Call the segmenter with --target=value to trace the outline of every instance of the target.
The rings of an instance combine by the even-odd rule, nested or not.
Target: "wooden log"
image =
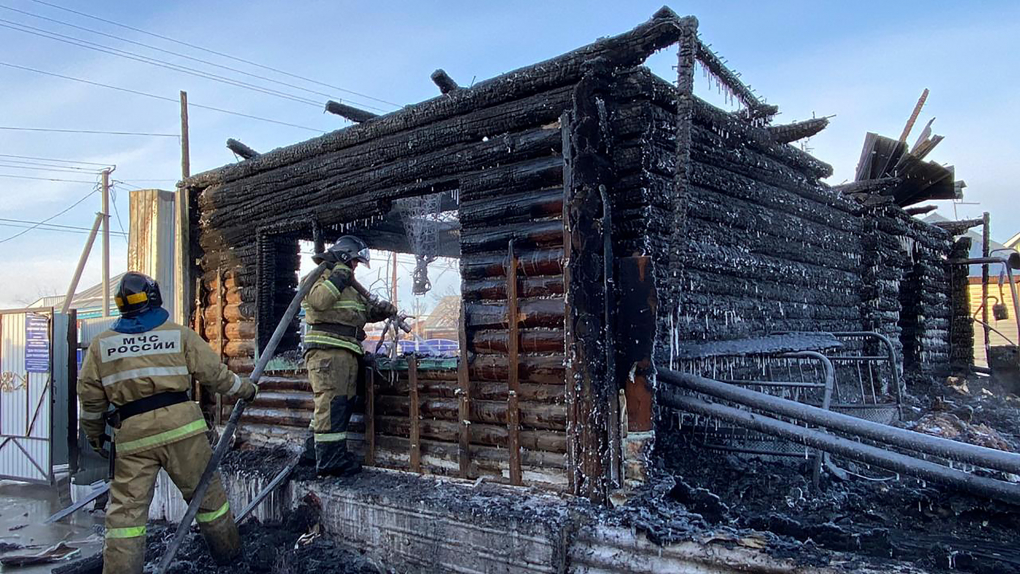
[[[564,267],[564,256],[561,248],[536,250],[519,254],[520,273],[528,277],[552,275],[556,276],[562,275]],[[484,255],[466,255],[462,257],[461,266],[461,275],[464,280],[505,277],[507,268],[506,258],[504,254],[488,254]]]
[[[535,384],[521,382],[519,393],[521,402],[562,403],[564,399],[564,390],[562,385]],[[469,381],[469,395],[480,400],[506,401],[508,396],[506,382],[486,381]],[[419,396],[426,396],[448,398],[459,398],[461,386],[458,381],[432,381],[419,379]],[[409,396],[409,383],[406,378],[399,378],[395,381],[376,378],[376,393],[380,395]],[[286,387],[285,383],[274,383],[273,388]],[[310,392],[310,386],[305,387],[306,392]],[[418,371],[420,375],[427,371]]]
[[[245,340],[228,341],[224,340],[211,342],[210,345],[214,351],[221,355],[221,361],[223,357],[250,357],[254,356],[255,350],[255,341],[251,339]]]
[[[460,205],[460,223],[464,228],[486,226],[498,221],[501,226],[511,222],[523,221],[562,216],[563,202],[562,188],[557,188],[513,194],[506,194],[500,197],[462,201]]]
[[[508,250],[508,257],[509,265],[506,281],[506,287],[508,296],[506,308],[506,320],[508,327],[508,350],[507,354],[508,372],[507,424],[510,476],[511,484],[522,485],[521,469],[520,440],[520,421],[519,398],[520,385],[519,372],[519,313],[517,292],[518,282],[517,277],[518,261],[514,251],[514,243],[510,240]]]
[[[465,280],[462,285],[462,297],[468,301],[495,300],[503,300],[507,299],[506,282],[498,279],[489,279],[485,280]],[[540,298],[564,295],[564,284],[561,276],[545,276],[543,277],[526,277],[520,281],[519,296],[523,298]]]
[[[521,422],[524,426],[537,429],[564,431],[566,412],[562,405],[520,402]],[[470,411],[470,421],[499,425],[506,428],[507,422],[507,401],[492,401],[472,400]],[[420,400],[420,414],[423,419],[436,419],[458,421],[458,405],[456,400],[427,397]],[[376,415],[401,417],[408,421],[410,412],[410,401],[408,397],[381,395],[376,398]]]
[[[469,444],[507,448],[509,438],[506,427],[480,423],[468,425],[459,425],[454,421],[426,419],[421,422],[421,437],[425,439],[457,444],[459,440],[459,426],[464,426],[469,429]],[[519,436],[520,445],[523,449],[557,453],[565,453],[566,437],[561,431],[521,430]],[[399,417],[379,417],[379,431],[387,435],[400,437],[409,435],[410,430],[406,419]]]
[[[765,128],[775,141],[779,143],[789,143],[815,135],[827,127],[829,123],[828,117],[816,118],[785,124],[769,126]]]
[[[418,390],[417,367],[417,358],[412,355],[408,360],[409,394],[410,458],[410,465],[412,472],[420,473],[421,469],[420,458],[421,458],[420,441],[420,422],[421,418],[420,405]]]
[[[562,328],[563,323],[564,303],[562,298],[551,298],[549,299],[536,299],[524,300],[520,302],[517,315],[520,326],[529,327]],[[505,326],[507,314],[506,305],[474,303],[466,303],[466,321],[469,328],[489,328]]]
[[[325,106],[325,111],[342,117],[354,123],[360,123],[377,118],[378,114],[370,112],[332,100],[328,100]]]
[[[502,251],[501,246],[512,240],[523,250],[531,250],[538,248],[561,247],[563,238],[563,222],[557,219],[514,225],[505,227],[465,229],[461,233],[461,247],[462,253],[467,254],[496,251]]]
[[[440,68],[435,70],[430,76],[431,80],[439,87],[442,94],[447,94],[455,90],[459,89],[459,85],[448,75],[446,71]]]
[[[193,176],[185,181],[185,187],[201,188],[243,178],[294,163],[302,159],[372,141],[391,134],[431,124],[474,110],[516,100],[558,86],[573,84],[581,75],[586,64],[593,59],[602,58],[613,67],[628,68],[642,62],[652,53],[675,42],[687,28],[696,26],[694,19],[671,16],[653,19],[622,35],[601,40],[548,61],[538,63],[477,84],[471,90],[459,90],[448,95],[408,107],[372,122],[341,130],[264,155],[250,166],[227,166]]]
[[[520,355],[519,360],[519,375],[522,381],[543,384],[559,385],[564,383],[564,359],[562,355]],[[472,380],[487,381],[507,381],[508,375],[507,360],[505,356],[493,355],[476,355],[470,365],[470,372]]]
[[[545,353],[562,354],[564,350],[564,332],[559,329],[525,329],[520,331],[519,350],[525,353]],[[474,332],[470,338],[468,348],[475,353],[486,354],[500,354],[509,352],[508,335],[506,330],[484,330]]]
[[[243,375],[254,371],[255,361],[253,357],[230,357],[224,362],[232,372]]]
[[[242,302],[242,293],[240,289],[228,287],[224,286],[225,293],[222,296],[225,304],[238,304]],[[207,306],[218,304],[220,297],[214,290],[206,294],[203,303]]]
[[[226,147],[235,154],[241,157],[242,159],[247,160],[253,159],[259,156],[260,154],[245,144],[235,139],[231,138],[226,141]]]
[[[482,199],[493,199],[509,194],[545,189],[560,184],[562,176],[562,159],[555,156],[539,157],[500,167],[482,169],[463,174],[459,178],[460,199],[462,204]]]
[[[222,308],[222,316],[225,321],[234,322],[250,321],[253,317],[248,317],[243,314],[241,309],[242,303],[235,303],[233,304],[225,304]],[[204,310],[205,320],[216,324],[220,323],[219,307],[212,307]]]
[[[228,322],[224,327],[224,334],[227,340],[239,340],[254,339],[256,335],[256,327],[254,321],[238,321],[234,322]],[[214,323],[207,322],[204,327],[204,335],[207,340],[216,340],[219,333],[219,326]],[[204,317],[209,317],[205,313]]]

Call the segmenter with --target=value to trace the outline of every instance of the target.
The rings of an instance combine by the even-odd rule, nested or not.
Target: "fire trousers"
[[[359,364],[357,355],[348,350],[337,348],[313,349],[306,352],[305,359],[313,392],[315,408],[311,424],[315,445],[317,471],[326,473],[340,471],[350,467],[353,455],[349,454],[346,447],[347,431],[354,404]]]
[[[165,469],[171,479],[189,502],[212,453],[207,437],[202,434],[151,449],[117,456],[106,521],[106,537],[104,547],[104,574],[142,574],[145,562],[146,536],[146,523],[159,469]],[[240,553],[241,545],[239,533],[218,473],[216,473],[207,491],[196,519],[213,557],[217,562],[228,563]]]

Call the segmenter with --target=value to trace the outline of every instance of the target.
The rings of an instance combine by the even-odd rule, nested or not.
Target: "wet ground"
[[[4,481],[0,481],[0,557],[16,554],[37,553],[58,543],[62,542],[79,549],[79,556],[86,556],[100,550],[102,543],[100,533],[103,519],[94,517],[86,512],[78,512],[62,522],[44,526],[43,521],[52,514],[70,504],[68,496],[61,497],[57,488]],[[1,572],[16,572],[20,574],[40,574],[49,572],[53,565],[1,568]]]

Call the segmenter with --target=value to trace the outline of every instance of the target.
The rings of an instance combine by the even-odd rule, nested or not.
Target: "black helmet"
[[[117,306],[122,316],[131,317],[149,309],[161,307],[163,302],[157,282],[144,274],[135,272],[128,272],[122,278],[114,297]]]
[[[325,262],[348,264],[352,261],[358,261],[362,263],[367,267],[370,267],[370,258],[369,249],[366,243],[357,237],[348,235],[340,237],[335,244],[330,247],[323,253],[313,255],[312,260],[317,264]]]

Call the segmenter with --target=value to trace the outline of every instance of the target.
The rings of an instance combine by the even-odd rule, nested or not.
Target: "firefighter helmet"
[[[127,317],[135,316],[144,311],[162,306],[163,302],[158,284],[155,280],[143,274],[135,272],[128,272],[122,278],[114,297],[117,306],[122,316]]]
[[[319,263],[326,262],[348,264],[352,261],[358,261],[362,263],[367,267],[370,267],[370,256],[369,249],[366,243],[358,237],[347,235],[339,238],[334,245],[330,246],[324,253],[314,255],[312,258],[314,262]]]

